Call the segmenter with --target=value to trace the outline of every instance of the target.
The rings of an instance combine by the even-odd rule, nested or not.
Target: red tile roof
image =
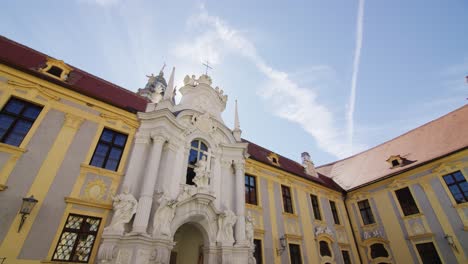
[[[382,144],[358,154],[332,163],[317,167],[318,171],[331,178],[347,191],[352,190],[376,181],[384,179],[411,169],[452,153],[460,151],[468,147],[468,104],[458,109]],[[391,168],[391,166],[386,160],[393,155],[399,155],[407,161],[403,166]]]
[[[2,36],[0,36],[0,63],[4,64],[61,86],[120,108],[130,112],[145,111],[147,100],[135,93],[74,67],[69,65],[72,69],[67,80],[65,82],[49,76],[37,70],[45,66],[46,61],[49,56],[27,47]]]
[[[300,163],[296,162],[285,157],[277,154],[279,159],[278,162],[280,164],[279,166],[273,165],[273,163],[266,157],[273,152],[269,150],[247,140],[243,139],[244,142],[248,143],[248,153],[252,159],[279,169],[288,172],[297,176],[337,191],[342,191],[344,190],[331,179],[325,176],[318,172],[319,177],[311,176],[305,173],[304,168]]]

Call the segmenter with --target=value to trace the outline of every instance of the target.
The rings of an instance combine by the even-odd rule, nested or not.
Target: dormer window
[[[269,153],[271,154],[268,154],[267,159],[272,163],[277,166],[280,166],[279,162],[279,158],[277,154],[273,153]]]
[[[61,75],[63,71],[62,69],[56,66],[53,66],[46,72],[53,75],[59,78],[60,78]]]
[[[403,158],[399,155],[391,155],[386,161],[390,164],[391,168],[399,167],[403,165]]]
[[[62,61],[51,58],[47,58],[46,65],[44,68],[39,69],[39,71],[52,77],[63,81],[66,81],[70,72],[71,72],[72,68],[70,67]]]

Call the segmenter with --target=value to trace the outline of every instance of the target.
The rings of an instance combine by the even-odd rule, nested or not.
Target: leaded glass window
[[[88,263],[99,228],[101,222],[101,218],[86,216],[82,215],[70,214],[68,217],[57,245],[52,258],[53,261],[75,262]]]
[[[28,132],[39,115],[43,107],[15,98],[11,98],[6,104],[0,112],[0,142],[3,143],[15,146],[19,146]]]

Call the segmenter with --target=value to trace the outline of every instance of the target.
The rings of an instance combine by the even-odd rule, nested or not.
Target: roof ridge
[[[315,168],[320,168],[332,165],[342,161],[347,160],[362,154],[370,151],[386,144],[396,140],[421,128],[429,125],[449,116],[455,113],[456,112],[460,111],[465,108],[468,107],[468,103],[450,112],[437,118],[430,121],[419,126],[415,128],[411,129],[404,133],[399,135],[396,137],[388,140],[375,146],[345,158],[332,162],[318,166]]]

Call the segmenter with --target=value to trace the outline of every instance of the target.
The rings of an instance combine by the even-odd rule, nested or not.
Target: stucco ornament
[[[155,93],[153,95],[152,102],[154,103],[158,103],[163,99],[164,89],[162,85],[160,84],[158,84],[155,89]]]
[[[199,129],[202,132],[209,134],[213,133],[216,129],[216,125],[215,124],[211,118],[209,113],[205,112],[204,114],[200,115],[196,114],[192,116],[192,120],[191,121],[192,125]]]
[[[315,235],[317,236],[321,234],[327,234],[331,236],[333,235],[333,233],[331,229],[327,226],[320,226],[316,227],[315,231]]]
[[[190,78],[187,74],[184,79],[184,85],[191,86],[193,87],[197,85],[197,82],[195,74],[194,76],[193,74]]]
[[[194,165],[196,166],[194,170],[196,176],[194,177],[193,181],[199,189],[200,188],[208,188],[210,179],[209,174],[207,157],[204,154],[201,159],[197,161],[198,162]]]
[[[375,230],[365,231],[363,235],[364,239],[375,238],[383,237],[383,236],[380,230],[378,229],[373,229]]]
[[[218,220],[218,225],[217,242],[223,243],[224,242],[232,244],[234,241],[233,231],[233,227],[237,220],[237,216],[230,210],[228,209],[223,212],[223,213],[219,215]]]
[[[246,238],[249,243],[250,247],[253,247],[254,245],[254,219],[250,212],[248,212],[246,217],[245,218],[245,222]]]
[[[170,225],[175,214],[175,209],[177,201],[175,200],[171,200],[168,195],[164,194],[158,199],[159,206],[155,213],[153,224],[153,236],[157,236],[159,235],[171,237],[171,230]]]
[[[124,230],[125,230],[124,225],[130,221],[132,217],[136,212],[138,203],[134,196],[129,193],[129,188],[125,186],[122,193],[117,195],[113,197],[113,206],[114,214],[111,223],[105,229],[105,231],[110,232],[114,232],[118,233],[123,234]]]

